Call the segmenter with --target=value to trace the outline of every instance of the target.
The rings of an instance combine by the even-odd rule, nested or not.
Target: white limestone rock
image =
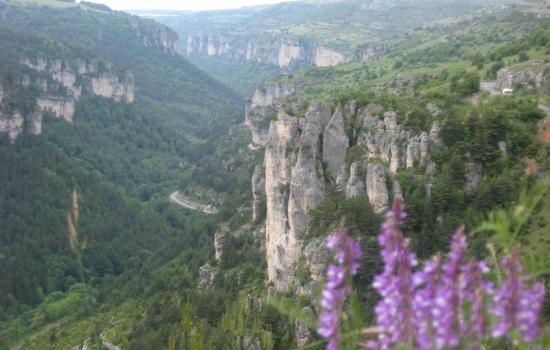
[[[361,162],[353,162],[350,168],[350,172],[349,179],[346,186],[346,198],[353,198],[361,195],[366,193],[366,189],[365,182],[364,178],[361,173]]]
[[[367,171],[366,182],[367,194],[374,211],[379,214],[387,210],[389,203],[389,196],[386,179],[386,173],[385,169],[383,165],[379,163],[369,163],[367,166]]]
[[[346,151],[349,146],[349,140],[345,132],[344,119],[343,113],[341,105],[339,105],[324,130],[322,155],[325,162],[326,162],[331,175],[335,180],[338,175],[340,168],[345,162]]]

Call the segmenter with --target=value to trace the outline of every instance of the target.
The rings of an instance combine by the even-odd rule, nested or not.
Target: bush
[[[524,62],[530,59],[529,58],[529,57],[526,52],[521,52],[519,55],[519,62]]]

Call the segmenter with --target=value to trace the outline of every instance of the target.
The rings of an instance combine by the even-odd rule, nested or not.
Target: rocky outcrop
[[[254,172],[252,178],[252,184],[253,204],[252,202],[253,220],[258,221],[265,217],[266,205],[266,200],[265,177],[265,168],[262,164],[255,167]]]
[[[111,63],[98,60],[89,60],[75,59],[70,61],[55,59],[39,58],[22,58],[18,63],[36,72],[21,75],[19,84],[12,85],[10,92],[0,87],[0,133],[7,134],[12,143],[23,132],[33,135],[38,135],[42,133],[42,122],[45,114],[73,123],[76,103],[82,95],[102,96],[117,102],[134,102],[134,79],[132,74],[128,72],[115,72]],[[12,94],[31,94],[31,89],[42,92],[36,99],[36,107],[34,111],[28,112],[24,115],[19,111],[8,111],[3,102],[4,98]]]
[[[307,294],[312,295],[317,284],[323,281],[326,270],[326,265],[330,260],[330,253],[326,247],[324,240],[320,238],[313,238],[303,249],[303,253],[305,264],[304,268],[309,274],[309,279],[313,284]]]
[[[199,273],[198,286],[204,288],[210,286],[214,281],[216,277],[219,272],[219,268],[215,267],[212,266],[208,263],[199,268]]]
[[[467,161],[465,164],[465,178],[464,191],[467,193],[471,193],[477,189],[482,180],[483,172],[482,164],[477,162],[471,161]]]
[[[321,148],[321,136],[331,117],[331,106],[325,103],[317,101],[312,103],[307,112],[305,118],[300,118],[280,113],[277,121],[271,124],[265,156],[266,166],[266,183],[267,205],[266,234],[267,239],[268,275],[270,280],[274,282],[276,290],[285,290],[294,283],[294,270],[296,263],[301,255],[301,247],[300,240],[305,233],[309,222],[309,211],[314,208],[323,199],[326,185],[323,174]]]
[[[336,183],[339,187],[342,190],[346,190],[347,185],[349,177],[348,166],[345,164],[340,167],[338,174],[336,178]]]
[[[430,132],[415,134],[398,125],[396,112],[385,112],[382,106],[371,104],[357,111],[357,103],[353,101],[337,106],[314,100],[310,105],[304,117],[290,115],[280,107],[276,119],[271,121],[265,151],[266,233],[266,250],[269,280],[273,283],[275,290],[285,290],[302,282],[296,280],[295,272],[305,259],[305,269],[309,272],[310,283],[322,279],[326,258],[323,253],[322,242],[313,241],[305,246],[303,240],[310,223],[310,213],[323,199],[328,188],[337,183],[345,192],[347,198],[366,195],[376,213],[382,213],[388,208],[391,196],[403,196],[400,186],[391,175],[399,170],[423,165],[431,174],[436,166],[430,159],[430,149],[440,144],[439,135],[439,124],[434,123]],[[351,144],[354,144],[354,162],[346,166],[346,154]],[[352,143],[348,138],[344,125],[348,122],[356,127],[350,132]],[[307,294],[313,290],[312,284],[301,285],[300,290]],[[259,183],[256,172],[252,183]]]
[[[539,90],[545,85],[550,83],[550,64],[546,63],[543,61],[534,61],[510,67],[500,69],[497,73],[497,77],[496,86],[497,90],[522,88],[530,91]]]
[[[119,77],[110,73],[106,73],[92,78],[89,81],[93,94],[111,99],[117,102],[126,102],[130,103],[134,101],[134,97],[135,89],[132,75],[127,75],[122,79]]]
[[[344,55],[337,51],[323,46],[318,46],[315,50],[314,61],[314,65],[318,67],[329,67],[348,62],[349,61]]]
[[[130,23],[136,35],[141,41],[144,46],[154,48],[160,49],[166,53],[172,55],[177,55],[177,44],[179,37],[175,31],[163,25],[161,25],[151,20],[145,21],[131,18]]]
[[[293,84],[277,83],[269,83],[261,85],[257,88],[252,96],[249,101],[250,109],[258,106],[270,106],[276,104],[280,100],[295,92],[295,87]]]
[[[211,33],[197,32],[195,33],[189,33],[186,42],[186,54],[190,56],[224,56],[229,61],[236,63],[251,61],[266,63],[278,66],[283,69],[295,67],[301,63],[305,62],[310,55],[308,55],[309,47],[298,39],[289,37],[280,37],[269,35],[260,35],[255,37],[251,37],[243,43],[242,37],[227,37]]]
[[[226,238],[229,233],[229,229],[226,225],[222,225],[218,231],[214,234],[214,238],[215,258],[217,262],[221,261],[222,256],[223,252],[223,248],[225,243]]]
[[[355,162],[350,166],[349,178],[345,189],[346,197],[351,198],[364,194],[366,192],[365,181],[363,175],[361,171],[361,162]]]
[[[295,91],[295,87],[290,84],[276,83],[274,84],[265,84],[258,87],[247,103],[245,119],[245,124],[249,129],[252,135],[253,144],[259,146],[264,146],[267,140],[269,128],[269,123],[276,118],[280,106],[281,100],[291,94]]]
[[[306,48],[300,44],[297,40],[290,38],[281,38],[269,36],[259,36],[261,37],[252,38],[247,44],[242,56],[239,55],[239,51],[237,51],[237,59],[243,61],[254,61],[278,66],[281,68],[287,68],[298,65],[301,60],[305,57],[305,52]]]
[[[283,40],[280,45],[279,51],[278,64],[281,68],[285,68],[290,67],[293,63],[304,59],[305,53],[303,48],[298,41],[294,40]]]
[[[186,53],[188,55],[203,55],[212,56],[223,55],[229,52],[230,47],[231,48],[230,44],[226,41],[224,37],[209,33],[190,33],[187,38]]]
[[[296,233],[291,231],[289,221],[288,208],[291,174],[291,168],[295,159],[294,150],[298,146],[299,138],[298,118],[286,115],[281,113],[277,121],[273,122],[270,127],[268,141],[265,152],[266,174],[266,197],[267,201],[266,222],[266,251],[268,263],[268,279],[274,282],[276,289],[287,289],[293,280],[294,266],[300,255],[300,245]]]
[[[99,60],[92,60],[86,61],[78,59],[70,61],[66,61],[57,59],[49,59],[39,58],[33,59],[25,58],[20,61],[22,64],[39,72],[44,72],[51,75],[52,79],[62,85],[74,99],[77,99],[84,93],[91,95],[95,95],[111,99],[118,102],[125,102],[130,103],[134,101],[134,93],[135,89],[134,78],[132,74],[128,72],[115,73],[112,64]]]
[[[441,126],[439,122],[440,121],[434,121],[431,128],[429,136],[430,144],[433,146],[442,146],[443,142],[440,136],[441,132]]]
[[[36,102],[38,108],[40,112],[45,112],[52,113],[54,117],[62,118],[68,122],[72,123],[75,112],[75,102],[74,98],[70,97],[59,96],[49,95],[38,97]],[[41,131],[41,125],[40,128]]]
[[[379,163],[370,163],[367,165],[366,188],[369,201],[372,205],[373,209],[376,213],[383,213],[389,207],[389,198],[387,181],[386,176],[386,171],[383,165]]]
[[[346,151],[349,146],[349,140],[345,132],[344,117],[341,104],[337,108],[324,131],[322,150],[323,160],[328,168],[329,174],[335,179],[337,176],[341,166],[344,164],[345,160]]]
[[[189,56],[221,56],[229,62],[240,63],[252,61],[274,65],[286,71],[295,69],[305,65],[314,65],[320,67],[327,67],[349,62],[350,58],[335,49],[320,45],[315,45],[301,38],[263,34],[251,37],[243,41],[242,36],[234,37],[202,32],[192,32],[187,36],[185,53]]]
[[[409,131],[403,129],[397,123],[397,117],[395,112],[385,112],[382,120],[378,115],[379,113],[375,106],[368,106],[359,116],[362,127],[358,136],[358,145],[362,146],[367,150],[367,159],[379,159],[390,164],[390,169],[392,173],[403,167],[411,168],[418,165],[425,166],[429,160],[430,138],[426,132],[423,132],[419,135],[414,135]],[[434,132],[432,138],[435,142],[439,142],[436,133],[438,126],[432,128]]]

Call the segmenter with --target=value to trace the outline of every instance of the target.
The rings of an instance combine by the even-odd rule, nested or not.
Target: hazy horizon
[[[94,2],[104,4],[115,10],[185,10],[196,11],[238,8],[252,6],[285,2],[280,0],[211,0],[207,2],[200,2],[192,0],[185,0],[181,1],[167,0],[152,1],[148,0],[91,0]],[[288,1],[297,1],[295,0],[285,0]]]

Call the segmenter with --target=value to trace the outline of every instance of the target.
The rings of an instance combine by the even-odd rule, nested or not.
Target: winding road
[[[100,335],[100,339],[101,337],[103,347],[108,350],[121,350],[120,348],[113,344],[106,341],[102,333]]]
[[[199,210],[206,214],[213,214],[217,213],[217,209],[211,206],[195,202],[189,199],[182,196],[178,191],[174,191],[176,192],[171,193],[169,197],[170,201],[185,208],[193,210]]]

